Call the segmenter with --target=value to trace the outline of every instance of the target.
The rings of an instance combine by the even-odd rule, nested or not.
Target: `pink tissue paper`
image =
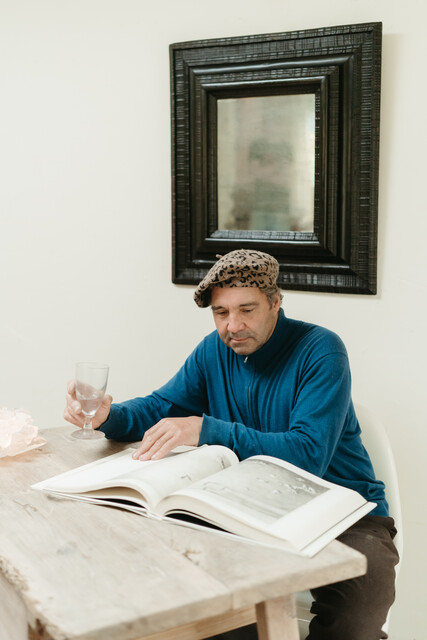
[[[26,411],[22,409],[9,409],[0,407],[0,458],[8,456],[15,456],[19,454],[41,446],[45,444],[46,440],[38,436],[38,428],[33,424],[33,420],[30,414]]]

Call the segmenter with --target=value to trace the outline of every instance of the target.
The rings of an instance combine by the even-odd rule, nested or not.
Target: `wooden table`
[[[0,640],[137,640],[196,640],[256,621],[260,640],[298,639],[297,624],[294,615],[294,592],[362,574],[366,571],[366,560],[361,554],[335,541],[311,559],[181,526],[152,520],[117,509],[61,499],[30,489],[30,484],[127,447],[107,440],[86,442],[70,438],[71,428],[45,430],[42,434],[48,441],[44,447],[13,458],[0,458]]]

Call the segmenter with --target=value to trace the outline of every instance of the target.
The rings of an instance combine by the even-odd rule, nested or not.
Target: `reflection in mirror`
[[[315,93],[223,99],[217,100],[217,131],[218,229],[281,231],[313,231],[314,209],[315,155]]]

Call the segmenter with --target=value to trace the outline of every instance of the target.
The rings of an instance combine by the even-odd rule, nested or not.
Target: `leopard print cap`
[[[239,249],[231,252],[221,257],[209,271],[205,277],[199,284],[194,294],[194,300],[199,307],[208,307],[210,302],[209,290],[213,287],[258,287],[262,289],[275,286],[279,271],[279,266],[277,260],[269,254],[254,250]]]

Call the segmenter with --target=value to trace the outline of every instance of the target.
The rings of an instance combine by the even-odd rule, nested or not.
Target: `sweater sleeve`
[[[343,432],[350,401],[351,378],[347,356],[341,352],[324,355],[304,370],[301,376],[294,400],[294,404],[288,420],[278,415],[276,425],[261,425],[261,430],[235,422],[230,423],[204,415],[199,444],[223,444],[234,450],[240,459],[261,454],[274,456],[285,460],[319,476],[323,476],[329,465]]]
[[[201,416],[206,407],[206,384],[202,368],[199,363],[199,357],[198,348],[196,348],[173,378],[162,387],[148,396],[134,399],[117,404],[112,405],[108,420],[99,428],[105,433],[106,437],[120,441],[134,441],[141,440],[146,430],[165,417],[183,417],[191,415]]]

